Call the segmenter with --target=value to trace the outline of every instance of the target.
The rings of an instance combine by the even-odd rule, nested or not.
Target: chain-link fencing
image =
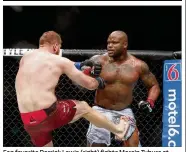
[[[33,146],[30,140],[29,136],[24,129],[20,117],[16,100],[15,85],[15,79],[18,69],[19,61],[11,57],[4,57],[3,81],[4,83],[3,87],[4,91],[3,112],[3,127],[4,131],[3,136],[3,145],[6,147],[24,147]],[[145,100],[147,96],[147,91],[140,79],[134,89],[132,109],[135,115],[140,134],[140,139],[142,146],[149,147],[161,147],[162,123],[162,104],[163,100],[162,95],[162,70],[163,60],[157,60],[155,61],[146,61],[149,66],[151,71],[156,77],[160,85],[161,89],[161,94],[156,102],[155,107],[152,113],[147,114],[142,112],[138,109],[137,103],[142,100]],[[53,132],[54,146],[61,147],[79,147],[86,146],[86,135],[89,123],[87,120],[81,119],[76,122],[57,129]],[[82,88],[75,85],[65,76],[61,76],[59,83],[56,90],[56,94],[58,98],[63,99],[71,99],[84,100],[88,102],[91,107],[94,100],[94,91],[90,91]],[[121,146],[120,142],[114,140],[114,136],[113,136],[111,145],[116,147]]]

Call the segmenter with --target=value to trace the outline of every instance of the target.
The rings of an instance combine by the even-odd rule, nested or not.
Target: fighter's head
[[[48,31],[44,33],[43,34],[40,38],[39,43],[40,48],[41,47],[46,47],[50,49],[51,53],[53,53],[59,55],[61,46],[62,45],[62,41],[60,35],[57,33],[53,31]]]
[[[109,36],[107,40],[107,47],[108,55],[109,57],[113,57],[113,58],[121,56],[123,53],[127,51],[128,43],[128,38],[126,33],[122,31],[116,31],[112,32]]]

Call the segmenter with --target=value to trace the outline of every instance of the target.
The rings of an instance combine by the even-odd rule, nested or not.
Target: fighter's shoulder
[[[146,63],[142,60],[138,58],[133,55],[130,54],[129,56],[131,61],[134,61],[136,66],[142,66],[140,65],[144,64]]]
[[[99,59],[101,55],[95,55],[91,57],[90,60],[94,60],[94,61]]]
[[[144,70],[148,70],[149,67],[148,66],[146,62],[132,55],[130,55],[130,57],[133,62],[135,66],[139,71],[140,72],[142,72]]]
[[[140,59],[136,58],[135,59],[135,63],[137,64],[135,64],[140,73],[145,73],[143,72],[149,71],[149,67],[147,63],[144,61]]]
[[[69,59],[65,57],[62,57],[58,56],[62,62],[66,63],[70,63],[73,62]]]
[[[73,65],[73,61],[72,61],[69,59],[64,57],[60,57],[62,56],[52,54],[51,57],[52,55],[53,59],[51,59],[54,64],[62,69],[70,69],[72,66]]]
[[[26,51],[23,55],[22,58],[23,56],[23,58],[32,54],[35,50],[28,50],[30,51]]]
[[[101,62],[103,60],[104,56],[105,55],[95,55],[91,57],[90,60],[98,62]]]
[[[51,55],[52,58],[53,56],[53,60],[54,58],[57,62],[61,62],[62,64],[62,62],[67,64],[67,62],[68,64],[71,60],[65,57],[62,57],[58,55],[52,54]]]
[[[26,51],[20,59],[20,65],[23,61],[24,60],[29,57],[32,56],[34,50],[28,50],[30,51]]]

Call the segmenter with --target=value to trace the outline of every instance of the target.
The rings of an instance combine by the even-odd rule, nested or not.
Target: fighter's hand
[[[141,109],[143,111],[148,112],[152,112],[152,110],[153,106],[147,101],[140,101],[138,104],[139,109]]]
[[[100,75],[102,68],[101,64],[99,63],[94,63],[94,66],[91,68],[90,75],[94,77],[98,77]]]
[[[98,77],[100,75],[102,68],[101,64],[99,63],[97,63],[93,61],[89,60],[85,60],[85,61],[81,63],[81,67],[86,66],[87,66],[91,67],[90,71],[90,75],[94,77]]]

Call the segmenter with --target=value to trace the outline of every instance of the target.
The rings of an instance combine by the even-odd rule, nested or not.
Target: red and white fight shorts
[[[41,147],[47,144],[51,141],[52,141],[52,131],[65,125],[72,121],[73,118],[76,112],[76,108],[75,107],[76,105],[74,101],[76,100],[64,100],[62,101],[58,101],[53,104],[53,105],[46,109],[36,111],[27,113],[21,113],[21,117],[24,124],[24,127],[30,136],[32,141],[35,146]]]

